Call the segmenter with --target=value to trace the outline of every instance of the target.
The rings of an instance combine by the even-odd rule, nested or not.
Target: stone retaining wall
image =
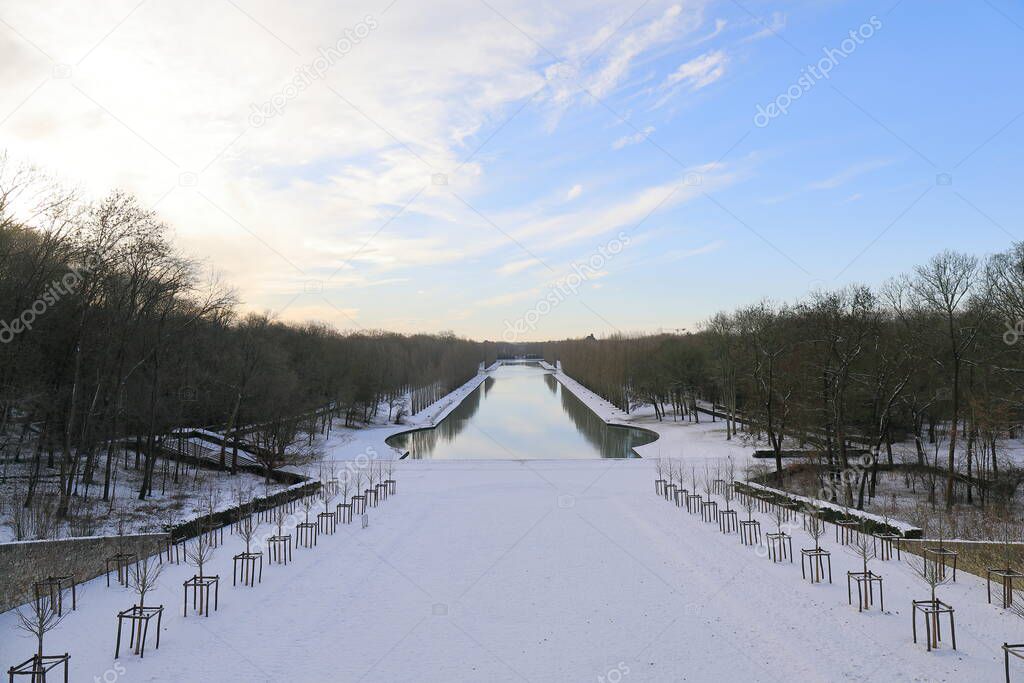
[[[145,534],[121,537],[112,536],[73,538],[45,541],[12,542],[0,544],[0,613],[10,610],[34,598],[33,587],[34,582],[50,576],[73,575],[77,584],[102,575],[105,571],[105,559],[120,551],[135,553],[141,558],[156,554],[164,547],[166,534]]]

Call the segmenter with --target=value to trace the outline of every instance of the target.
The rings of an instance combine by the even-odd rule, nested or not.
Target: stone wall
[[[943,540],[931,539],[912,539],[901,541],[902,552],[910,552],[923,556],[925,548],[936,548],[940,546],[958,553],[957,564],[958,572],[966,571],[984,579],[989,568],[1006,568],[1009,561],[1009,566],[1019,572],[1024,565],[1024,544],[1018,543],[1005,544],[1000,542],[982,541]],[[995,602],[1001,589],[997,586],[1001,580],[993,576],[992,595]],[[1019,587],[1015,580],[1014,585],[1015,594]]]
[[[156,554],[164,547],[166,534],[144,534],[142,535],[71,538],[48,541],[31,541],[0,544],[0,613],[10,610],[34,598],[33,587],[34,582],[50,576],[73,575],[77,584],[102,575],[105,571],[105,559],[120,551],[135,553],[141,558]]]

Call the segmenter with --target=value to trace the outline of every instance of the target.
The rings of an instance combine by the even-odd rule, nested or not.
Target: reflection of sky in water
[[[551,374],[534,365],[514,365],[500,367],[435,429],[413,432],[395,437],[389,442],[403,450],[410,450],[412,458],[467,459],[537,459],[635,457],[632,447],[651,442],[653,436],[646,432],[625,428],[609,427],[570,392],[564,390]]]

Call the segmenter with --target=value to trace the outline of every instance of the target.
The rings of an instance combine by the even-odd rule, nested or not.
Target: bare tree
[[[820,541],[825,533],[825,522],[820,518],[818,510],[812,506],[807,506],[804,513],[805,519],[805,528],[807,535],[815,542],[814,550],[820,550]]]
[[[211,536],[208,532],[212,530],[203,524],[198,534],[185,544],[185,558],[188,563],[197,568],[197,576],[204,577],[204,567],[213,557],[216,549]]]
[[[44,635],[53,630],[63,621],[65,614],[60,613],[54,601],[44,597],[17,608],[16,613],[18,620],[18,628],[33,635],[37,640],[37,649],[36,656],[42,658],[44,650]]]
[[[724,477],[725,483],[722,495],[725,502],[725,507],[726,511],[731,510],[731,502],[735,496],[735,464],[732,456],[729,456],[724,467]]]
[[[142,559],[128,568],[127,585],[138,595],[138,607],[143,608],[145,604],[146,595],[156,587],[165,565],[161,562],[157,556],[151,556]]]
[[[310,512],[315,502],[315,499],[313,495],[308,494],[302,496],[300,500],[300,504],[304,510],[305,516],[305,523],[309,523],[309,518]]]
[[[274,509],[274,522],[277,529],[277,536],[280,537],[284,536],[283,530],[285,524],[289,518],[289,513],[284,505],[280,505]]]
[[[788,521],[789,517],[788,511],[780,504],[776,504],[772,506],[772,517],[776,524],[776,533],[781,534],[783,533],[783,525]]]
[[[913,553],[905,553],[906,558],[905,562],[919,579],[929,587],[930,591],[930,600],[934,602],[936,599],[936,588],[947,583],[951,580],[951,574],[942,570],[939,563],[922,555],[917,555]]]
[[[753,521],[752,514],[757,502],[756,498],[747,492],[745,492],[739,497],[740,503],[746,513],[747,521]]]
[[[342,497],[342,504],[348,504],[350,491],[352,490],[352,472],[346,469],[340,478],[339,484]]]
[[[904,321],[919,320],[913,317],[913,311],[920,311],[937,324],[935,330],[941,332],[946,341],[945,348],[931,355],[931,360],[945,372],[950,393],[950,414],[945,501],[947,511],[953,507],[954,483],[956,471],[956,454],[962,397],[962,369],[980,332],[990,304],[981,291],[982,275],[978,258],[949,251],[945,251],[932,258],[926,265],[917,267],[914,276],[896,282],[889,288],[889,299]]]
[[[869,571],[869,562],[873,560],[877,557],[877,549],[875,537],[868,533],[866,524],[863,524],[856,535],[847,546],[848,551],[862,562],[863,574],[867,575]]]
[[[252,498],[251,491],[239,487],[236,492],[236,498],[238,502],[238,508],[240,512],[240,516],[236,524],[236,530],[238,535],[245,543],[245,553],[250,555],[252,541],[256,538],[260,525],[260,523],[256,515]]]
[[[321,485],[318,494],[319,498],[323,504],[325,513],[331,513],[330,505],[337,495],[333,483],[329,480],[321,481]]]

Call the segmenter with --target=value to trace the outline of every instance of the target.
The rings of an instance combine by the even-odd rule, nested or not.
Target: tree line
[[[876,289],[861,285],[817,291],[795,303],[763,301],[711,317],[695,333],[640,335],[565,340],[538,345],[549,362],[561,361],[566,372],[626,412],[653,404],[657,417],[686,415],[696,418],[713,403],[726,421],[726,439],[742,431],[769,443],[778,476],[788,444],[817,454],[832,470],[858,470],[862,475],[843,481],[847,503],[862,506],[865,486],[873,486],[879,461],[893,464],[893,443],[913,441],[918,466],[943,470],[946,508],[954,504],[956,481],[966,482],[966,502],[972,502],[975,480],[999,474],[999,445],[1018,435],[1024,403],[1024,242],[987,258],[947,251]],[[858,466],[866,451],[871,466]]]
[[[341,332],[321,323],[285,324],[266,314],[241,314],[235,294],[221,283],[204,280],[200,264],[183,256],[173,246],[168,226],[130,194],[113,192],[99,202],[87,202],[30,168],[12,166],[0,158],[0,458],[31,463],[24,503],[30,507],[44,467],[55,473],[59,492],[58,517],[67,516],[69,501],[79,485],[101,485],[104,501],[110,496],[111,472],[126,447],[133,447],[142,476],[137,498],[145,500],[150,493],[160,440],[176,428],[213,426],[228,437],[247,435],[275,466],[287,464],[289,449],[314,412],[325,407],[350,425],[375,419],[401,420],[473,377],[480,362],[493,362],[497,346],[458,338],[451,333],[403,335],[380,331]],[[221,448],[221,465],[235,466]]]

